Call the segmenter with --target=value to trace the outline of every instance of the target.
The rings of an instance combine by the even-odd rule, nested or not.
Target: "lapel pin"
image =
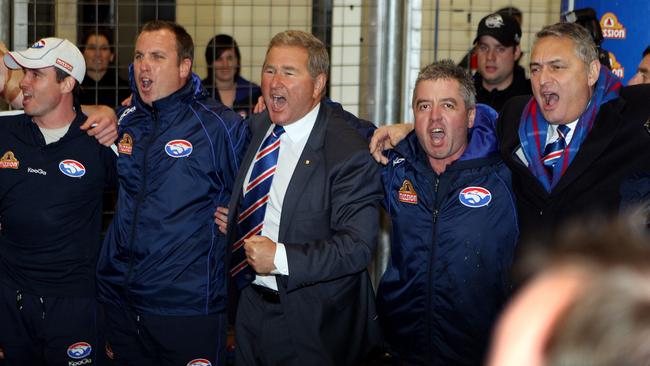
[[[310,160],[305,160],[305,164],[308,165],[310,164]]]

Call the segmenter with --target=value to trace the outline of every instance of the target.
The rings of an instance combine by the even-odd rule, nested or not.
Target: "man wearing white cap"
[[[81,365],[98,363],[97,354],[104,349],[97,342],[97,304],[95,298],[95,263],[100,245],[102,192],[105,185],[115,183],[115,154],[79,129],[86,119],[76,99],[85,73],[85,61],[80,51],[68,39],[46,38],[34,43],[28,50],[9,52],[3,58],[8,69],[23,69],[24,75],[20,82],[25,114],[0,117],[0,325],[0,348],[4,349],[7,365]]]

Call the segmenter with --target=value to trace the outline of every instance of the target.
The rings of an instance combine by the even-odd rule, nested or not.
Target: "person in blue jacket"
[[[133,99],[131,105],[118,111],[119,121],[117,150],[118,196],[116,214],[107,234],[98,262],[97,274],[99,299],[105,305],[107,317],[107,338],[116,365],[222,365],[225,347],[226,273],[226,242],[213,221],[214,208],[227,205],[239,163],[248,142],[248,128],[239,115],[210,97],[202,86],[200,78],[191,72],[193,56],[193,41],[183,27],[168,21],[151,21],[144,26],[136,41],[131,80]]]
[[[388,164],[382,172],[385,195],[385,207],[392,220],[392,246],[390,262],[378,288],[377,299],[379,318],[388,350],[396,364],[443,365],[480,365],[484,357],[492,324],[509,294],[509,271],[518,236],[516,209],[511,187],[511,174],[499,157],[495,133],[496,113],[489,106],[475,105],[475,90],[471,79],[464,70],[450,61],[440,61],[427,66],[418,76],[413,98],[415,129],[388,154]]]

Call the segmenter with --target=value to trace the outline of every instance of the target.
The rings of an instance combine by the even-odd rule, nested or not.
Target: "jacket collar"
[[[203,98],[207,97],[208,94],[203,87],[201,83],[201,79],[194,73],[192,72],[185,85],[178,90],[163,98],[153,102],[152,107],[143,102],[139,95],[135,80],[132,63],[129,68],[130,86],[133,97],[133,104],[140,110],[150,113],[155,109],[159,112],[177,112],[179,103],[183,103],[185,104],[194,99]]]

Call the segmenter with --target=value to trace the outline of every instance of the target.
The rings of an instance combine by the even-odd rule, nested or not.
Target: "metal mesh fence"
[[[267,44],[273,34],[286,29],[299,29],[326,36],[332,60],[329,95],[355,114],[362,103],[359,92],[360,69],[365,67],[360,50],[365,47],[363,33],[378,32],[376,19],[368,18],[369,8],[382,5],[380,1],[344,0],[321,1],[317,0],[167,0],[148,1],[141,0],[51,1],[13,1],[12,12],[12,39],[4,42],[17,48],[25,47],[41,37],[54,35],[74,40],[83,47],[83,36],[94,29],[106,28],[113,32],[114,67],[122,78],[128,78],[127,68],[132,58],[135,37],[141,25],[149,19],[172,19],[184,26],[193,37],[195,44],[194,71],[202,77],[206,75],[208,65],[203,55],[206,45],[212,36],[222,33],[232,35],[239,45],[241,54],[241,76],[258,84]],[[527,64],[531,37],[544,25],[556,21],[559,16],[560,0],[425,0],[402,2],[402,6],[416,15],[421,35],[413,46],[419,54],[419,64],[407,65],[415,70],[437,59],[450,58],[459,62],[470,49],[479,20],[489,13],[506,6],[515,6],[523,12],[522,65]],[[312,20],[325,12],[325,17]],[[404,77],[413,78],[413,73],[408,74]]]

